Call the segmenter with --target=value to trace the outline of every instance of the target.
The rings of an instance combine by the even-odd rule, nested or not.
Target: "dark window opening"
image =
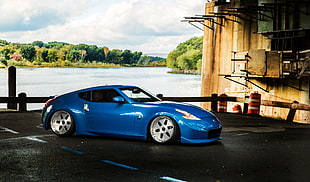
[[[80,98],[81,98],[88,101],[95,102],[114,102],[113,99],[115,97],[120,95],[116,90],[112,89],[98,89],[100,90],[95,90],[84,92],[78,94]]]

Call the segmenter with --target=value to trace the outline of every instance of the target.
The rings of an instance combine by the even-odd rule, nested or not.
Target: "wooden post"
[[[217,107],[218,103],[217,105],[218,99],[218,94],[212,94],[211,97],[212,97],[211,106],[211,111],[216,112],[218,111],[218,105]]]
[[[19,101],[19,111],[22,112],[26,112],[27,110],[27,106],[26,97],[27,97],[26,93],[20,93],[19,95],[18,93]]]
[[[8,69],[8,96],[11,97],[16,97],[16,68],[14,66],[10,66]],[[8,109],[17,109],[17,103],[8,103],[7,106]]]
[[[288,115],[286,120],[289,121],[293,121],[295,116],[296,110],[296,108],[292,107],[289,111]],[[296,103],[294,104],[298,104],[298,102],[296,101],[294,101],[293,104]]]
[[[243,113],[244,114],[246,115],[248,112],[248,102],[249,96],[245,96],[245,100],[244,104]]]

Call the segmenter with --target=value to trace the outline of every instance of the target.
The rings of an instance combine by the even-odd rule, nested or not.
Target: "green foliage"
[[[9,43],[5,40],[1,40],[0,38],[0,46],[8,45]]]
[[[57,60],[57,50],[55,49],[49,49],[48,52],[47,58],[48,62],[52,63],[50,62],[56,62]]]
[[[22,47],[21,48],[21,53],[23,57],[24,58],[28,60],[29,61],[33,61],[35,57],[36,53],[36,51],[34,47],[32,46],[24,46]]]
[[[195,70],[199,71],[201,70],[202,58],[202,54],[203,38],[202,36],[200,37],[195,37],[188,40],[184,42],[179,44],[176,48],[176,49],[169,53],[167,59],[167,66],[176,70]]]
[[[41,52],[41,55],[42,61],[47,62],[48,62],[48,51],[49,50],[45,49]]]
[[[0,54],[0,67],[1,67],[3,66],[1,65],[8,66],[7,60],[6,59],[4,55],[2,54]]]
[[[186,50],[184,51],[193,49],[198,50],[202,50],[203,42],[203,36],[199,37],[194,37],[182,43],[177,46],[177,50],[182,50],[180,51]]]
[[[15,52],[13,51],[8,48],[4,48],[3,51],[3,53],[5,57],[7,60],[10,59],[10,55]]]
[[[177,58],[177,66],[183,70],[198,70],[197,65],[198,61],[201,60],[202,54],[203,53],[199,50],[196,50],[192,49],[188,51],[187,51]]]
[[[162,59],[163,60],[153,61],[151,62],[150,65],[156,67],[165,67],[166,65],[166,60]]]
[[[122,58],[123,60],[122,56],[122,52],[121,51],[117,49],[112,49],[114,50],[109,51],[107,55],[107,61],[108,63],[121,64]]]
[[[121,55],[122,58],[121,63],[122,64],[136,64],[138,63],[140,58],[142,54],[142,52],[132,52],[129,50],[124,50]]]
[[[151,61],[151,57],[149,56],[141,56],[138,62],[139,65],[149,65]]]
[[[35,41],[29,44],[10,43],[4,40],[0,40],[0,61],[7,66],[11,65],[18,66],[23,66],[62,67],[60,66],[68,67],[73,66],[78,67],[82,67],[85,65],[90,67],[111,66],[123,65],[128,66],[144,66],[165,65],[165,61],[163,61],[151,64],[154,60],[159,61],[163,58],[156,57],[156,58],[149,56],[142,56],[143,52],[133,52],[130,50],[124,50],[124,51],[117,49],[110,50],[106,47],[99,47],[95,45],[80,44],[76,45],[70,44],[63,42],[48,42],[47,44],[41,41]]]
[[[178,68],[177,62],[177,58],[183,54],[185,52],[177,50],[174,50],[168,54],[167,59],[167,66],[171,68]]]
[[[44,46],[44,43],[41,41],[35,41],[30,45],[35,46],[36,46],[40,48]]]

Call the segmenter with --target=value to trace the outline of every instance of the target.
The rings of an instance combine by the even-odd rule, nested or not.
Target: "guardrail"
[[[27,111],[27,103],[45,103],[51,97],[27,97],[26,93],[22,93],[18,94],[18,97],[0,97],[0,103],[7,103],[8,105],[8,109],[12,109],[17,110],[20,112],[24,112]]]
[[[215,112],[219,111],[218,110],[218,101],[224,101],[239,102],[237,97],[219,97],[218,94],[212,94],[211,97],[165,97],[161,94],[157,94],[157,98],[158,97],[164,101],[168,101],[185,102],[211,102],[211,110]]]
[[[165,97],[161,94],[156,95],[163,100],[166,101],[190,102],[211,102],[211,109],[214,113],[218,111],[218,106],[217,102],[220,101],[226,101],[243,103],[244,104],[243,113],[247,115],[248,105],[248,97],[243,98],[241,97],[218,97],[218,94],[214,94],[213,93],[211,97]],[[292,103],[275,101],[266,100],[262,100],[261,99],[260,104],[261,105],[272,107],[277,107],[290,109],[288,114],[286,118],[287,121],[293,121],[296,111],[297,110],[301,110],[310,111],[310,105],[302,104],[301,104],[296,101]]]
[[[217,101],[227,101],[234,102],[247,103],[248,98],[234,97],[218,97],[217,94],[215,94],[210,97],[162,97],[160,98],[164,101],[168,101],[187,102],[211,102],[211,107],[212,111],[216,111],[217,109]],[[261,105],[275,107],[287,108],[291,109],[302,110],[310,111],[310,105],[302,104],[300,104],[297,102],[296,101],[292,103],[275,101],[265,100],[261,100]]]

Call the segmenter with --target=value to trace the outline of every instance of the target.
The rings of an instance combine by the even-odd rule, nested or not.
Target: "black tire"
[[[54,112],[50,120],[50,124],[52,132],[59,136],[72,136],[75,132],[75,123],[73,118],[69,112],[62,110],[61,110]]]
[[[158,116],[152,120],[149,127],[149,133],[151,138],[154,142],[164,144],[168,144],[173,143],[177,141],[179,137],[179,130],[178,126],[175,121],[171,118],[167,116]]]

